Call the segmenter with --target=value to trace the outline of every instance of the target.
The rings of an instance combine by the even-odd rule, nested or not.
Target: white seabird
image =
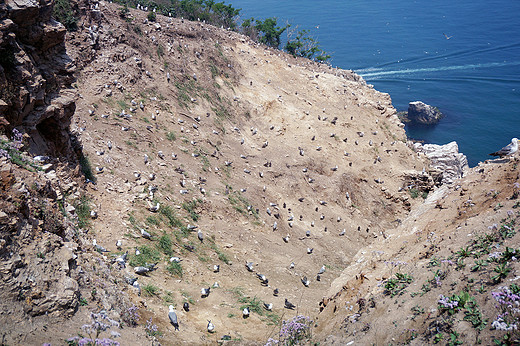
[[[210,320],[208,320],[207,329],[209,333],[213,333],[215,328],[215,327]]]
[[[505,157],[503,156],[511,155],[517,152],[518,150],[518,139],[516,138],[512,138],[511,143],[506,146],[498,151],[493,153],[488,154],[494,156]]]
[[[178,318],[177,317],[176,313],[175,313],[173,305],[169,305],[169,312],[168,314],[171,324],[174,326],[175,330],[179,330]]]
[[[96,239],[93,239],[93,246],[95,247],[96,251],[103,252],[107,252],[109,251],[100,245],[98,245]]]
[[[152,237],[150,233],[149,233],[143,229],[139,230],[141,231],[141,234],[143,238],[151,240]]]
[[[209,296],[210,292],[210,287],[206,288],[202,288],[201,291],[201,296],[204,298],[208,296]]]

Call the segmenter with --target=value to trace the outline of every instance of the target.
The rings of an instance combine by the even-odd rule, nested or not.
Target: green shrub
[[[130,11],[129,10],[127,5],[126,2],[124,6],[120,8],[119,13],[119,15],[121,18],[126,20],[128,16]]]
[[[88,158],[81,151],[79,158],[79,162],[81,170],[85,178],[88,179],[93,182],[96,182],[96,178],[92,170],[92,167]]]
[[[268,18],[263,21],[259,20],[256,20],[255,27],[259,34],[259,40],[260,42],[272,47],[277,48],[280,46],[281,40],[281,34],[291,25],[287,24],[286,26],[282,27],[277,26],[277,18],[273,17],[272,18]]]
[[[408,191],[410,195],[413,199],[417,198],[419,195],[419,190],[415,188],[412,188],[408,190]]]
[[[396,295],[401,295],[409,284],[413,281],[413,277],[408,274],[396,273],[394,278],[388,279],[384,286],[385,290],[385,294],[390,295],[393,297]]]
[[[53,16],[56,20],[60,22],[70,31],[74,31],[78,29],[77,24],[79,16],[78,12],[71,4],[71,0],[56,0],[54,4]]]

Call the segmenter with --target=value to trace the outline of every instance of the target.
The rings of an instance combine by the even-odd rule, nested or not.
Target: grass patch
[[[134,142],[130,140],[126,140],[124,143],[130,147],[135,148],[133,149],[137,149],[137,144]]]
[[[214,111],[217,117],[221,119],[227,119],[231,118],[231,115],[226,107],[221,104],[219,104],[215,107],[211,107],[212,111]]]
[[[141,254],[136,256],[135,254],[131,255],[130,256],[129,264],[131,267],[144,266],[148,264],[156,263],[156,262],[160,261],[161,257],[159,250],[153,248],[147,245],[143,245],[138,247]]]
[[[171,131],[166,134],[166,138],[170,141],[175,141],[177,137],[176,136],[175,132]]]
[[[218,256],[219,260],[220,260],[226,264],[230,265],[228,264],[232,263],[227,254],[220,250],[216,244],[212,242],[211,247],[215,252]]]
[[[220,74],[217,67],[216,68],[215,64],[211,63],[210,68],[211,75],[214,80],[216,76],[220,75]]]
[[[229,193],[228,199],[233,208],[240,213],[247,216],[252,215],[256,219],[260,218],[258,214],[249,201],[237,191],[231,191],[232,189],[229,185],[228,187],[231,192]]]
[[[270,312],[266,312],[263,307],[264,302],[256,297],[250,298],[252,297],[245,296],[243,292],[243,288],[239,287],[236,287],[229,290],[228,292],[234,295],[234,296],[240,304],[241,302],[240,311],[247,307],[250,311],[255,313],[261,316],[266,316],[266,321],[270,324],[275,324],[279,321],[279,317],[276,313]]]
[[[183,290],[180,291],[185,301],[186,301],[191,305],[195,304],[196,303],[194,299],[189,295],[189,293]]]
[[[91,212],[90,203],[90,199],[89,197],[85,195],[81,195],[79,199],[75,201],[74,206],[76,214],[78,218],[78,227],[81,228],[90,228],[91,224],[90,223],[90,210]]]
[[[174,303],[175,301],[173,296],[173,292],[169,291],[166,291],[166,293],[162,298],[165,303],[170,304]]]
[[[134,230],[140,231],[141,227],[139,225],[137,220],[136,220],[134,215],[133,212],[130,212],[128,215],[128,219]]]
[[[166,255],[168,256],[172,256],[173,254],[172,245],[172,241],[170,236],[166,234],[162,235],[164,236],[161,236],[157,245],[157,248],[161,251]]]
[[[195,80],[191,78],[186,76],[184,81],[180,81],[174,82],[178,92],[177,97],[179,105],[183,108],[188,109],[191,102],[192,97],[196,97],[202,88],[196,84]]]
[[[116,102],[119,107],[120,112],[121,111],[129,108],[129,107],[128,103],[124,100],[117,100]]]
[[[182,221],[175,215],[175,212],[171,206],[165,205],[167,206],[162,206],[159,210],[160,214],[164,217],[166,218],[167,222],[170,227],[174,227],[181,228],[183,225]]]
[[[198,204],[203,202],[203,200],[199,198],[188,202],[184,202],[182,205],[182,208],[188,212],[190,218],[194,221],[198,221],[199,217],[199,216],[195,210]]]
[[[158,226],[160,225],[160,221],[158,217],[154,216],[148,216],[145,221],[146,224],[151,225]]]
[[[204,263],[210,262],[208,261],[211,259],[204,254],[202,254],[198,256],[199,261],[203,262]]]
[[[179,263],[174,262],[170,262],[166,268],[169,273],[177,277],[182,278],[183,274],[183,270],[181,264]]]
[[[157,286],[150,284],[146,284],[148,285],[144,285],[142,289],[145,295],[150,296],[154,296],[158,295],[159,291],[159,289]]]

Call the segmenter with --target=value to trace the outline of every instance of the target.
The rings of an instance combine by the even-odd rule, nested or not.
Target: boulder
[[[428,125],[437,124],[444,115],[435,107],[431,106],[420,101],[409,102],[407,118],[411,123]]]
[[[463,153],[459,153],[457,142],[454,141],[444,145],[414,143],[413,147],[415,151],[424,153],[427,156],[431,163],[431,167],[442,172],[442,184],[451,184],[454,180],[462,177],[466,169],[468,169],[468,162],[466,157]]]

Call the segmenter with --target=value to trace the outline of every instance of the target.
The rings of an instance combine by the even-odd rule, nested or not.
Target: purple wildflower
[[[449,297],[445,297],[445,296],[441,294],[439,297],[438,304],[439,304],[441,308],[448,309],[453,309],[457,307],[458,305],[458,301],[454,300],[453,300]]]
[[[491,230],[496,230],[498,229],[498,225],[496,223],[490,226],[488,226],[488,229]]]
[[[500,312],[492,323],[492,328],[498,330],[509,332],[518,330],[520,318],[520,295],[515,293],[507,286],[502,286],[496,291],[491,293],[493,298],[497,301],[496,309]]]

